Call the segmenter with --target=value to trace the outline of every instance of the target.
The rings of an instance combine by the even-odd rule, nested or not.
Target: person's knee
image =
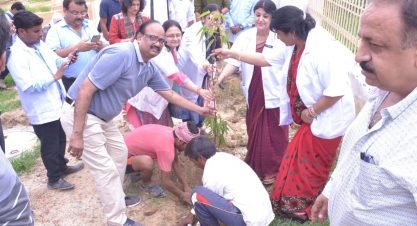
[[[141,156],[137,156],[131,157],[132,161],[132,166],[133,170],[138,171],[152,171],[153,169],[153,160],[150,156],[144,155],[139,155]]]

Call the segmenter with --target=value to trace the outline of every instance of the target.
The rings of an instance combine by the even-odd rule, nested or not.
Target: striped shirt
[[[417,87],[412,93],[396,104],[381,110],[382,119],[369,130],[368,126],[376,110],[388,93],[382,91],[364,107],[345,135],[337,166],[323,192],[325,196],[329,198],[328,211],[331,225],[402,225],[417,225],[417,131],[415,127],[417,123]]]

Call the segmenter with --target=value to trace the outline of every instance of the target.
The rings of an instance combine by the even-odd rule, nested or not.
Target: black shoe
[[[126,207],[132,207],[138,205],[141,201],[140,197],[138,196],[125,196],[125,201]]]
[[[129,218],[127,218],[126,222],[122,225],[125,226],[143,226],[143,225],[137,222],[136,222]]]
[[[72,166],[67,166],[67,167],[64,172],[64,175],[68,175],[79,171],[83,169],[84,167],[84,163],[81,162],[77,164]]]
[[[51,183],[49,181],[47,185],[48,189],[53,190],[55,189],[64,191],[65,190],[69,190],[74,188],[74,185],[68,182],[62,178],[61,177],[58,181]]]

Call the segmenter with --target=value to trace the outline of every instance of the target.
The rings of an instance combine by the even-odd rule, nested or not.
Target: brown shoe
[[[74,187],[74,185],[68,182],[62,178],[59,179],[59,180],[53,183],[48,183],[47,185],[48,189],[52,190],[56,189],[57,190],[61,190],[61,191],[73,189]]]
[[[81,170],[84,168],[84,163],[81,162],[77,164],[72,166],[67,166],[67,167],[64,172],[64,175],[67,175],[72,174]]]

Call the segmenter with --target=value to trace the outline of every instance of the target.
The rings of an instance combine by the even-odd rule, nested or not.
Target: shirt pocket
[[[356,186],[354,186],[354,193],[356,208],[363,209],[367,209],[377,207],[381,207],[389,205],[390,200],[385,198],[390,193],[396,190],[397,185],[389,176],[385,171],[377,165],[360,160],[359,171],[358,177],[356,181]]]

